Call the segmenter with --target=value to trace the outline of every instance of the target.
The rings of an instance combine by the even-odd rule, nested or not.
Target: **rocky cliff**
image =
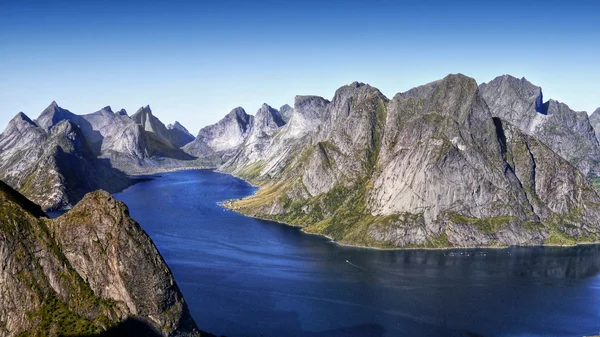
[[[551,100],[544,102],[541,88],[530,83],[524,78],[518,79],[508,75],[504,75],[480,86],[481,93],[488,105],[493,116],[502,118],[519,128],[522,132],[534,136],[559,155],[568,160],[585,174],[594,177],[600,172],[600,147],[592,126],[586,112],[577,112],[570,109],[566,104]]]
[[[450,75],[442,80],[396,95],[391,101],[375,88],[357,82],[337,90],[331,102],[317,97],[297,97],[293,115],[287,124],[263,139],[264,151],[249,151],[249,146],[241,146],[236,155],[220,169],[242,176],[261,186],[257,195],[230,203],[230,207],[247,214],[303,226],[305,231],[326,235],[343,243],[383,247],[493,246],[539,244],[568,244],[600,240],[600,198],[581,172],[540,140],[507,121],[493,116],[476,81],[462,75]],[[305,125],[311,125],[311,132],[295,132],[294,122],[297,117]]]
[[[169,269],[150,239],[136,222],[129,217],[127,206],[102,191],[90,193],[68,213],[54,220],[47,219],[39,207],[5,184],[0,181],[0,295],[0,336],[37,336],[90,335],[117,328],[122,322],[134,320],[138,323],[130,332],[138,333],[140,328],[146,334],[164,336],[197,336],[201,334],[190,315],[187,306]]]

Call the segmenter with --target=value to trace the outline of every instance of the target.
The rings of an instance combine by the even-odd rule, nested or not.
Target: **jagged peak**
[[[110,105],[109,105],[105,106],[105,107],[100,110],[102,110],[112,113],[114,113],[111,108]]]
[[[255,116],[255,121],[259,120],[263,120],[268,124],[270,124],[270,121],[274,122],[278,128],[279,127],[285,125],[285,122],[282,117],[278,110],[274,109],[274,108],[267,104],[265,102],[257,112]]]
[[[152,114],[152,111],[149,105],[147,105],[139,108],[134,115],[136,115],[144,113],[148,114]]]
[[[355,81],[348,85],[351,87],[358,88],[366,85],[365,84],[365,83],[360,82],[356,81]]]
[[[224,120],[225,119],[236,119],[241,123],[247,124],[249,122],[250,116],[242,107],[237,107],[233,109],[225,116]]]
[[[279,111],[283,111],[288,110],[293,108],[288,104],[285,104],[281,106],[279,110]]]
[[[21,112],[19,112],[13,117],[9,123],[9,124],[18,121],[24,121],[34,126],[37,126],[37,124],[30,119],[25,113]]]
[[[341,102],[353,96],[358,95],[357,100],[361,101],[366,98],[377,96],[383,98],[387,101],[387,97],[381,93],[379,89],[368,84],[360,82],[354,82],[348,85],[345,85],[336,90],[332,102]]]
[[[124,109],[121,109],[115,113],[122,116],[128,116],[128,114],[126,110]]]
[[[408,90],[404,92],[396,94],[394,98],[424,98],[431,94],[433,91],[442,80],[433,81],[426,84],[415,87]]]
[[[308,95],[296,95],[295,98],[294,107],[298,107],[313,104],[321,106],[324,106],[330,103],[330,101],[320,96]]]
[[[44,110],[42,113],[42,114],[49,113],[62,109],[57,103],[54,99]]]
[[[173,130],[179,130],[191,135],[187,129],[182,124],[177,121],[176,120],[173,124],[169,124],[167,127],[168,129]]]
[[[539,90],[540,92],[542,88],[533,84],[524,77],[520,78],[520,79],[514,76],[508,74],[504,74],[495,78],[487,83],[482,83],[482,86],[500,86],[505,85],[511,87],[515,89],[524,90],[532,94],[538,94]]]

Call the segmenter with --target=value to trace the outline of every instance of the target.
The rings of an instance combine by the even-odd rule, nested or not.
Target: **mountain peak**
[[[32,125],[37,126],[25,113],[21,112],[18,112],[9,123],[11,123],[14,121],[21,120],[26,122]]]
[[[38,125],[47,131],[53,126],[62,120],[69,119],[73,118],[74,114],[67,110],[60,107],[56,102],[57,101],[53,101],[40,115],[36,121],[37,125]]]
[[[128,116],[127,111],[124,109],[120,109],[120,110],[115,113],[122,116]]]
[[[102,110],[112,113],[114,113],[111,108],[110,105],[109,105],[105,106],[105,107],[100,110]]]
[[[285,123],[278,110],[275,109],[268,105],[265,102],[257,112],[255,118],[255,123],[260,123],[270,127],[280,127],[286,124]]]

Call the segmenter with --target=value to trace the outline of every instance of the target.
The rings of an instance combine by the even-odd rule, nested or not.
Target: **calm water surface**
[[[383,251],[338,246],[321,237],[306,235],[295,228],[271,222],[249,218],[224,209],[217,202],[251,195],[256,189],[235,177],[206,170],[177,172],[159,175],[153,180],[137,184],[115,196],[129,205],[131,214],[150,235],[172,270],[199,328],[220,335],[241,336],[579,336],[600,332],[600,246],[585,246],[573,248],[525,248],[429,251]]]

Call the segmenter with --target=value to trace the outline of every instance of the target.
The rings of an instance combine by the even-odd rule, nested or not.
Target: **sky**
[[[396,93],[442,78],[450,73],[462,73],[484,83],[502,74],[524,77],[543,88],[544,96],[567,103],[573,109],[591,112],[600,106],[600,26],[597,21],[600,5],[592,1],[436,1],[339,0],[235,1],[54,1],[0,0],[0,126],[2,130],[13,116],[21,110],[34,119],[54,100],[62,107],[79,114],[91,113],[109,104],[115,111],[123,107],[131,114],[148,103],[155,114],[166,124],[179,121],[194,134],[202,127],[216,122],[238,105],[253,115],[264,102],[276,108],[286,103],[293,105],[295,95],[318,95],[330,99],[340,86],[356,81],[372,84],[390,98]]]

